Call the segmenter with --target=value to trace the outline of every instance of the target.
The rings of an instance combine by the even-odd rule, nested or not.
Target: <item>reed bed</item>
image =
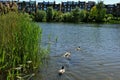
[[[42,58],[45,57],[45,56],[47,52],[42,49],[40,45],[41,45],[41,39],[42,31],[40,27],[34,23],[32,21],[29,17],[29,15],[21,13],[10,12],[10,13],[0,16],[0,80],[26,80],[28,77],[28,79],[36,74],[34,72],[38,69],[41,64],[42,66]]]

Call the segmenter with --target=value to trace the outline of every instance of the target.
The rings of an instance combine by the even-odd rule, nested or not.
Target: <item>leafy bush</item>
[[[112,20],[113,16],[112,14],[106,14],[104,20],[106,22],[110,22],[108,21]]]
[[[46,12],[44,11],[40,11],[42,10],[38,11],[37,12],[35,16],[35,21],[40,22],[46,22]]]
[[[73,22],[78,23],[80,20],[80,11],[78,7],[76,8],[72,11],[72,17],[73,15],[72,20]]]
[[[80,21],[83,22],[88,22],[88,18],[89,14],[86,10],[81,10],[80,13]]]
[[[52,7],[48,7],[46,12],[47,16],[47,21],[50,22],[53,20],[54,12],[54,11]]]
[[[54,14],[53,19],[54,22],[61,22],[63,19],[62,14],[63,16],[63,13],[59,11],[54,10]]]
[[[72,14],[69,12],[65,13],[63,15],[63,22],[72,22],[72,18],[73,18]]]

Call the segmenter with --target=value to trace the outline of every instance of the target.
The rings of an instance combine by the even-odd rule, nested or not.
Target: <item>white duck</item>
[[[66,52],[63,56],[67,58],[70,58],[71,53],[70,52]]]
[[[61,75],[65,73],[65,69],[63,65],[62,68],[58,71],[59,75]]]
[[[76,49],[77,51],[81,50],[80,46],[77,48]]]

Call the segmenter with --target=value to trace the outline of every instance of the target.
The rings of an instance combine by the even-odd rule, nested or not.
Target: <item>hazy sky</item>
[[[112,4],[120,2],[120,0],[101,0],[104,1],[105,4]],[[56,1],[56,3],[60,3],[62,1],[80,1],[78,0],[45,0],[43,1]],[[79,0],[81,1],[87,1],[85,2],[89,1],[93,1],[98,2],[99,0]],[[38,2],[42,2],[43,0],[36,0]]]

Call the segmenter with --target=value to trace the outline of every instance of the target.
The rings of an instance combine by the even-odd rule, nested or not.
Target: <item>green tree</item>
[[[54,12],[53,13],[53,8],[52,7],[48,7],[46,12],[47,14],[47,21],[50,22],[53,20]]]
[[[104,19],[105,22],[108,22],[113,19],[113,15],[111,14],[106,14],[105,18]]]
[[[57,22],[61,22],[63,19],[62,15],[64,14],[60,11],[58,11],[54,10],[54,12],[53,21]]]
[[[46,12],[41,10],[39,12],[38,10],[35,16],[35,21],[40,22],[45,22],[46,20]]]
[[[104,3],[101,1],[97,3],[99,4],[96,5],[97,11],[96,22],[102,22],[104,20],[106,13],[106,9],[104,7]]]
[[[81,10],[80,13],[80,21],[84,22],[88,22],[88,15],[89,15],[87,11],[85,10]]]
[[[63,22],[72,22],[72,13],[70,12],[66,12],[68,13],[64,13],[63,16]]]
[[[97,11],[98,11],[95,5],[93,8],[92,6],[92,10],[91,8],[89,15],[89,20],[91,21],[95,21],[95,19],[97,16]]]
[[[72,17],[73,15],[72,20],[74,22],[79,22],[80,20],[80,11],[78,7],[76,8],[72,11]]]

